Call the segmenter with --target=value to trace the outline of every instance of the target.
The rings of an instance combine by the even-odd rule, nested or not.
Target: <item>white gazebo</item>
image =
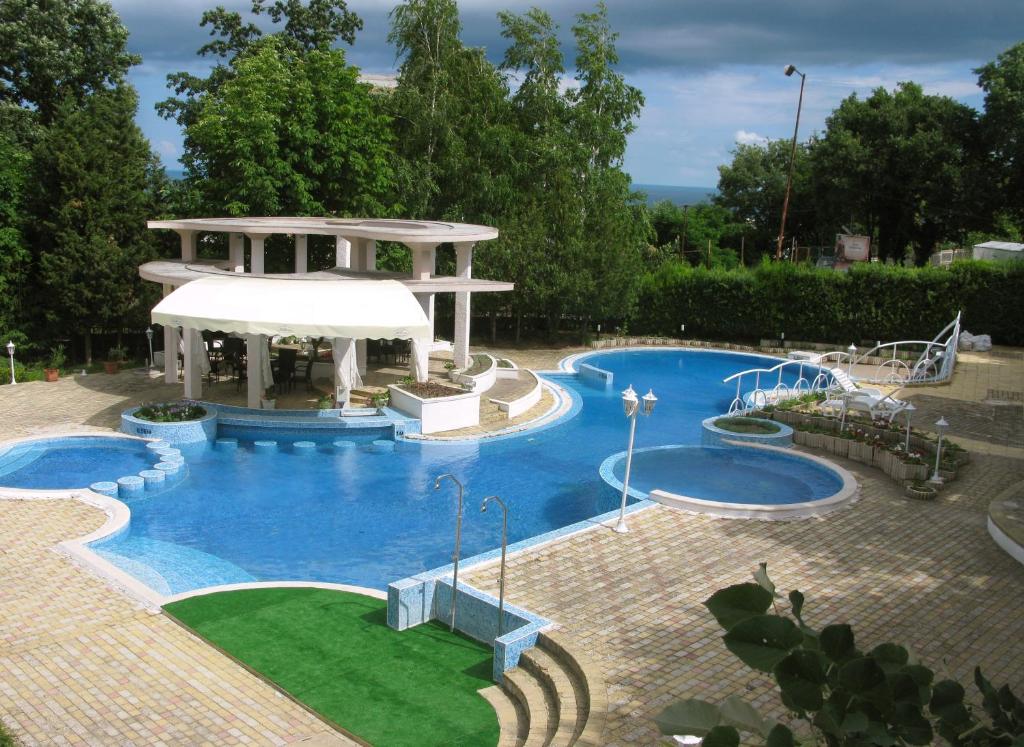
[[[165,375],[167,383],[178,382],[177,348],[179,329],[183,335],[185,397],[201,398],[200,331],[213,329],[247,336],[248,407],[258,407],[261,393],[269,384],[266,337],[272,335],[321,336],[334,339],[336,387],[346,398],[352,381],[346,372],[365,374],[367,338],[412,339],[411,373],[421,381],[426,379],[427,359],[434,342],[434,300],[436,293],[455,293],[454,361],[459,369],[469,366],[471,292],[512,291],[514,284],[472,278],[472,254],[476,242],[497,238],[498,230],[487,226],[410,220],[248,217],[149,221],[148,228],[174,230],[181,239],[181,259],[149,262],[139,267],[141,278],[162,284],[164,298],[151,313],[154,322],[164,325]],[[264,241],[274,233],[294,237],[294,273],[264,274]],[[412,255],[412,275],[376,270],[376,241],[398,242],[408,247]],[[327,270],[308,272],[306,243],[310,234],[335,236],[335,266]],[[229,256],[225,259],[198,259],[197,246],[200,233],[228,233]],[[456,276],[436,276],[436,248],[443,243],[453,243],[456,255]],[[247,244],[250,272],[245,273]]]

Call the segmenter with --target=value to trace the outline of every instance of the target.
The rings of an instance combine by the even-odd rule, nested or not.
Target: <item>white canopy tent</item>
[[[249,407],[258,406],[259,395],[270,382],[269,359],[261,336],[276,335],[326,337],[335,339],[335,368],[339,395],[346,397],[351,389],[360,385],[352,340],[365,338],[408,339],[421,346],[432,337],[431,324],[416,296],[403,284],[393,280],[267,278],[238,274],[205,277],[188,282],[167,295],[151,312],[152,322],[172,328],[181,327],[188,337],[198,338],[198,330],[212,330],[246,335],[249,342]],[[186,394],[190,397],[193,386],[190,365],[186,365]]]
[[[187,329],[212,330],[245,334],[402,339],[430,339],[430,324],[415,296],[400,282],[389,280],[361,280],[327,281],[255,277],[237,274],[206,277],[185,284],[162,299],[152,311],[152,322],[162,325]]]

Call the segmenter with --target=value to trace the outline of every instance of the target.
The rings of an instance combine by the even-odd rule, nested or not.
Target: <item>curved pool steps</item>
[[[517,747],[570,747],[574,745],[600,746],[607,709],[607,699],[603,676],[600,671],[582,655],[572,650],[557,633],[546,632],[539,635],[537,645],[521,655],[519,666],[505,673],[500,688],[506,699],[484,694],[496,709],[501,727],[500,745],[513,745]],[[513,709],[508,709],[508,702],[512,702]]]

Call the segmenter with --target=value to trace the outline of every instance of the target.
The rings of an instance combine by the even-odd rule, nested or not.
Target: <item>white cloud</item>
[[[740,128],[735,134],[734,139],[737,144],[746,145],[763,145],[767,143],[769,139],[765,136],[759,134],[755,132],[749,132]]]
[[[180,153],[179,147],[175,142],[163,139],[158,142],[157,147],[159,153],[162,157],[171,158],[176,158]]]

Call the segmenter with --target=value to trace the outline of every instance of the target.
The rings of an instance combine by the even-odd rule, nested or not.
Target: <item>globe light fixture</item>
[[[629,436],[619,516],[613,531],[626,534],[629,530],[625,520],[625,512],[628,496],[628,490],[631,468],[631,463],[634,446],[637,415],[642,411],[645,417],[652,413],[657,402],[657,398],[651,389],[643,398],[638,398],[631,385],[622,394],[622,402],[624,414],[630,422]]]
[[[936,452],[936,456],[933,474],[928,481],[936,485],[941,485],[943,480],[939,473],[939,467],[941,456],[943,441],[943,436],[945,431],[949,424],[942,416],[935,424],[938,434],[938,438]]]

